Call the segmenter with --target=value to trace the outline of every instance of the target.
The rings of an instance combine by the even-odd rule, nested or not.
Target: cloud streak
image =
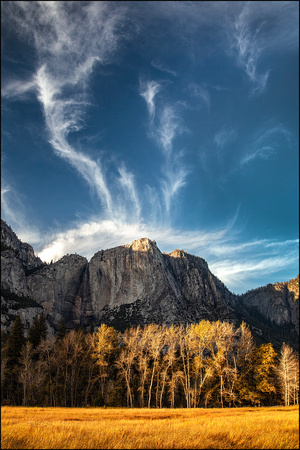
[[[270,128],[265,131],[250,144],[250,149],[245,156],[241,158],[240,163],[240,167],[241,167],[256,159],[261,159],[268,160],[274,158],[279,151],[286,146],[290,147],[290,132],[281,124],[274,127]]]
[[[157,94],[161,89],[163,87],[159,83],[154,81],[150,81],[146,82],[140,81],[140,95],[145,99],[147,106],[151,122],[153,122],[155,115],[155,106],[154,99]]]
[[[233,22],[230,33],[230,42],[231,50],[235,56],[237,64],[242,68],[253,86],[252,94],[261,94],[266,88],[266,87],[270,72],[269,70],[263,73],[259,73],[258,69],[258,65],[263,48],[263,46],[260,41],[260,35],[261,29],[264,25],[264,22],[254,29],[251,23],[251,13],[249,3],[247,2],[238,16]]]

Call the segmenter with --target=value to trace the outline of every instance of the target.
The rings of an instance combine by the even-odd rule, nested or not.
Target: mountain
[[[62,319],[69,329],[79,326],[88,327],[92,322],[96,326],[103,322],[122,331],[128,326],[142,325],[152,323],[163,324],[195,323],[203,319],[229,321],[237,325],[243,320],[248,323],[257,342],[272,342],[277,349],[284,341],[291,344],[294,348],[298,348],[299,324],[299,277],[292,282],[265,286],[238,296],[231,293],[221,281],[211,273],[205,260],[178,249],[168,254],[161,252],[154,241],[144,238],[136,240],[131,244],[97,252],[90,260],[76,254],[66,255],[56,262],[49,264],[44,263],[35,255],[31,246],[21,242],[13,231],[5,222],[1,220],[1,329],[8,330],[17,313],[21,315],[25,328],[29,328],[34,315],[44,312],[50,333],[55,333]]]

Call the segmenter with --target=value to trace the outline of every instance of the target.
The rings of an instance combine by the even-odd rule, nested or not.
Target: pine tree
[[[44,315],[42,312],[41,314],[38,318],[36,315],[33,319],[33,321],[28,333],[28,340],[32,345],[34,350],[35,349],[39,346],[39,345],[42,340],[46,338],[47,334],[47,328]]]
[[[25,343],[24,329],[23,324],[19,315],[17,315],[13,323],[11,331],[7,339],[5,344],[5,348],[4,352],[6,357],[8,358],[7,363],[7,367],[11,368],[18,364],[21,353],[22,348]]]
[[[20,362],[21,352],[25,342],[24,329],[23,324],[19,315],[17,315],[15,320],[13,323],[11,331],[5,343],[3,351],[3,355],[5,359],[6,367],[4,375],[5,378],[3,387],[4,393],[9,404],[20,404],[22,396],[20,385],[18,382],[20,367]]]

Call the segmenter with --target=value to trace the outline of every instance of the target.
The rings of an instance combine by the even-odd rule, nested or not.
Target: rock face
[[[269,284],[266,286],[258,288],[240,296],[244,310],[255,316],[260,316],[268,322],[281,328],[284,335],[284,330],[290,333],[295,331],[299,337],[299,274],[296,278],[284,283]],[[290,325],[292,325],[292,329],[290,329]]]
[[[170,254],[162,254],[154,241],[144,238],[135,241],[131,244],[96,253],[89,263],[88,280],[90,291],[90,309],[98,321],[104,320],[117,326],[133,324],[144,324],[154,322],[167,324],[193,322],[206,318],[211,320],[224,319],[234,320],[234,311],[233,306],[235,298],[217,278],[213,276],[209,270],[206,262],[202,259],[178,250]]]
[[[21,242],[7,224],[2,221],[1,281],[2,285],[2,310],[1,327],[7,331],[17,311],[22,313],[27,329],[37,311],[43,311],[47,319],[49,330],[56,331],[62,319],[68,328],[82,325],[86,327],[93,322],[96,327],[103,322],[122,331],[128,326],[156,323],[169,325],[173,324],[198,322],[202,319],[212,320],[226,320],[237,324],[244,320],[249,324],[254,334],[263,341],[265,336],[273,338],[279,345],[281,338],[277,338],[278,330],[283,330],[291,335],[293,341],[299,333],[299,300],[296,299],[297,283],[293,283],[293,288],[286,283],[281,285],[269,285],[240,296],[233,295],[220,280],[211,273],[204,259],[191,255],[181,250],[176,250],[169,254],[161,253],[155,242],[144,238],[135,241],[131,244],[97,252],[89,262],[85,258],[78,255],[67,255],[53,264],[46,264],[36,257],[31,246]]]

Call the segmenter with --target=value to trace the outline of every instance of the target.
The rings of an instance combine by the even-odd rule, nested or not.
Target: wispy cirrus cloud
[[[3,180],[3,176],[2,175],[1,198],[1,214],[5,217],[7,221],[14,231],[23,242],[27,242],[31,244],[39,243],[42,240],[41,235],[38,229],[35,225],[30,224],[27,218],[27,213],[26,208],[20,197],[20,195],[15,189],[12,185]]]
[[[18,99],[18,100],[27,98],[28,94],[32,92],[36,89],[36,85],[35,80],[10,80],[1,87],[1,94],[3,98],[6,98],[11,100]]]
[[[209,88],[208,90],[207,86],[194,83],[190,83],[188,86],[188,89],[192,97],[198,100],[200,100],[201,104],[205,105],[208,111],[209,111],[211,102],[210,97]]]
[[[231,127],[225,126],[225,125],[221,127],[221,129],[215,134],[214,138],[214,142],[219,149],[221,150],[227,145],[231,142],[235,140],[237,136],[237,132]]]
[[[162,150],[164,157],[164,163],[162,167],[164,177],[161,182],[163,197],[167,215],[169,214],[172,203],[179,190],[185,186],[187,177],[189,170],[184,164],[182,160],[184,153],[183,151],[174,152],[174,140],[187,130],[183,123],[176,106],[165,105],[162,110],[157,127],[153,127],[153,135]]]
[[[174,152],[174,143],[175,139],[187,130],[183,123],[179,110],[180,110],[179,104],[167,104],[162,99],[160,103],[158,115],[156,112],[155,95],[162,89],[162,85],[154,81],[149,81],[145,82],[140,80],[140,88],[139,93],[145,99],[149,114],[150,124],[149,123],[150,136],[155,140],[162,152],[164,160],[160,168],[163,175],[161,182],[161,190],[163,197],[164,209],[166,213],[165,218],[169,215],[172,202],[179,191],[186,183],[186,179],[189,171],[184,165],[182,161],[182,157],[184,152],[180,151]],[[153,189],[148,190],[148,194],[151,194],[150,200],[153,199]]]
[[[39,101],[42,106],[50,143],[56,155],[62,158],[75,169],[101,201],[103,215],[109,217],[118,217],[124,213],[125,202],[134,204],[139,215],[140,208],[133,184],[132,175],[128,174],[125,181],[126,168],[123,162],[119,169],[119,177],[115,178],[115,184],[119,183],[124,193],[123,202],[119,201],[119,210],[116,206],[117,200],[107,180],[107,175],[99,158],[93,159],[85,152],[80,151],[70,144],[69,137],[70,133],[77,132],[85,126],[84,119],[85,110],[91,105],[87,91],[89,78],[96,64],[107,64],[115,55],[120,41],[128,37],[125,32],[120,32],[120,26],[126,21],[123,6],[115,4],[111,6],[107,3],[88,2],[84,6],[72,2],[72,8],[63,2],[40,2],[36,4],[19,2],[18,5],[11,5],[11,20],[15,20],[19,28],[19,32],[33,41],[35,46],[38,68],[31,81],[25,83],[21,81],[10,81],[4,88],[4,96],[11,98],[20,98],[27,91],[35,89]],[[18,14],[13,14],[14,8],[18,8]]]
[[[151,122],[153,122],[155,115],[155,104],[154,99],[158,92],[162,89],[162,85],[159,83],[155,81],[149,81],[145,82],[141,80],[140,81],[140,95],[145,99],[147,106]]]
[[[288,252],[284,255],[280,255],[263,258],[261,258],[257,254],[257,258],[238,260],[237,258],[233,259],[227,259],[214,263],[209,264],[210,269],[225,285],[230,286],[230,289],[235,292],[240,293],[244,292],[244,286],[250,282],[251,278],[255,278],[257,279],[262,278],[266,275],[270,275],[278,273],[279,269],[283,267],[286,269],[293,268],[298,260],[298,251],[296,248],[293,252]]]
[[[170,74],[175,77],[179,76],[178,75],[176,72],[170,69],[164,64],[160,63],[162,62],[152,60],[151,63],[152,66],[158,70],[162,72],[164,72]]]
[[[282,241],[267,239],[241,243],[237,245],[236,243],[222,244],[216,247],[214,243],[209,249],[211,256],[209,266],[213,273],[219,277],[226,285],[230,286],[233,291],[241,293],[245,291],[245,285],[250,284],[251,278],[256,279],[264,279],[265,275],[275,277],[275,282],[277,273],[284,267],[287,270],[295,267],[299,259],[299,239]]]
[[[291,135],[287,128],[281,124],[280,124],[266,130],[260,135],[250,144],[249,149],[245,155],[241,159],[239,165],[240,167],[256,159],[261,159],[268,160],[274,158],[277,153],[285,146],[290,146],[290,141]]]
[[[230,48],[236,59],[237,64],[242,68],[250,81],[252,85],[252,94],[260,94],[266,89],[267,81],[269,77],[270,71],[259,72],[258,67],[261,54],[263,50],[263,45],[260,40],[260,33],[265,24],[262,20],[259,26],[255,26],[251,23],[252,19],[251,8],[253,7],[246,2],[237,18],[233,22],[229,34]]]

